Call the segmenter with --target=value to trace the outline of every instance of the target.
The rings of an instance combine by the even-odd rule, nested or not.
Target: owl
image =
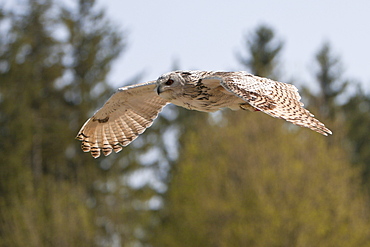
[[[82,142],[82,151],[91,153],[94,158],[98,158],[102,151],[105,156],[109,155],[113,151],[118,152],[133,141],[151,125],[163,107],[170,103],[192,110],[207,112],[213,112],[225,108],[255,111],[260,111],[273,117],[282,119],[299,126],[308,128],[326,136],[333,133],[325,125],[315,118],[307,109],[303,108],[297,88],[293,85],[253,75],[243,71],[237,72],[209,71],[175,71],[161,75],[157,80],[120,88],[91,118],[87,120],[78,133],[76,138]]]

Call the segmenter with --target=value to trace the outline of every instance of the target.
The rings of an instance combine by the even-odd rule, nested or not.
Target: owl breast
[[[174,99],[171,100],[171,103],[186,108],[190,110],[194,110],[206,112],[213,112],[221,109],[222,108],[230,108],[234,110],[239,109],[241,104],[245,103],[245,101],[235,95],[228,92],[221,86],[214,88],[209,88],[203,85],[202,86],[196,85],[198,86],[188,87],[183,91],[183,93]]]

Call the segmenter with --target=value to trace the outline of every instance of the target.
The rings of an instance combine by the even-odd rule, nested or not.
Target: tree
[[[348,81],[346,81],[341,78],[343,69],[340,60],[338,56],[333,55],[332,49],[330,43],[324,43],[317,53],[315,58],[318,69],[316,73],[316,80],[319,87],[319,92],[316,96],[308,92],[309,90],[305,89],[306,94],[309,101],[309,105],[313,106],[319,110],[321,116],[328,118],[334,119],[339,110],[338,107],[338,97],[344,93],[348,84]]]
[[[370,131],[369,127],[370,123],[370,115],[369,111],[370,107],[370,95],[366,95],[359,85],[358,86],[357,91],[355,95],[351,96],[347,102],[343,106],[344,117],[345,125],[345,129],[347,132],[347,138],[349,142],[350,146],[350,151],[352,158],[352,163],[356,165],[357,167],[361,167],[363,171],[363,180],[368,189],[370,185],[370,154],[368,150],[370,150],[370,139],[369,141]]]
[[[275,34],[272,28],[262,25],[258,26],[252,34],[246,36],[246,42],[247,56],[243,57],[239,55],[237,57],[240,62],[247,68],[249,69],[251,73],[263,77],[269,77],[276,80],[277,75],[277,71],[278,55],[283,47],[283,43],[275,38]]]
[[[102,197],[94,185],[96,181],[105,179],[105,174],[101,172],[95,161],[80,151],[74,137],[83,121],[96,107],[102,98],[107,98],[107,92],[111,90],[105,82],[105,78],[111,63],[118,54],[122,47],[120,35],[110,25],[106,20],[103,13],[94,11],[94,0],[81,0],[74,6],[77,10],[54,4],[51,0],[44,1],[27,0],[20,9],[3,11],[5,20],[10,22],[9,30],[0,35],[2,47],[0,51],[0,89],[1,101],[0,132],[2,136],[0,155],[0,191],[3,195],[0,199],[0,219],[2,223],[0,227],[0,246],[96,246],[96,235],[103,235],[95,223],[99,213]],[[55,31],[63,27],[65,37],[59,37]]]
[[[345,151],[351,154],[351,162],[362,170],[363,180],[368,185],[370,170],[370,159],[367,151],[369,146],[368,133],[369,118],[367,109],[369,104],[368,95],[364,94],[356,82],[352,80],[346,80],[342,78],[343,71],[343,67],[339,56],[334,55],[330,43],[324,43],[316,55],[316,63],[318,67],[316,74],[316,81],[319,86],[319,93],[311,93],[309,88],[304,88],[304,95],[308,102],[309,108],[316,108],[319,114],[330,121],[328,125],[333,130],[334,136],[328,140],[332,142],[342,143]],[[356,93],[351,96],[347,90],[348,86],[358,87]],[[343,102],[339,102],[339,97],[345,95],[348,99]]]

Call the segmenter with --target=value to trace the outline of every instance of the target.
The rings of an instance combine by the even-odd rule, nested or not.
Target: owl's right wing
[[[332,133],[324,124],[314,117],[308,110],[303,107],[303,103],[299,101],[301,98],[296,87],[290,84],[280,82],[269,79],[256,76],[242,72],[237,72],[235,73],[231,73],[231,76],[223,76],[220,84],[228,91],[243,99],[252,107],[273,117],[283,119],[296,125],[308,128],[326,136]]]
[[[109,155],[113,149],[116,153],[122,150],[122,147],[128,145],[149,127],[151,126],[154,120],[162,109],[168,102],[164,99],[158,96],[155,91],[156,85],[155,81],[148,82],[120,88],[104,105],[101,109],[96,112],[91,118],[87,120],[78,133],[76,139],[82,141],[81,147],[84,152],[90,152],[94,158],[99,158],[101,149],[105,156]]]

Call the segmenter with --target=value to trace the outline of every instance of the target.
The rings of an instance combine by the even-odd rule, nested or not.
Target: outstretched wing
[[[247,102],[253,107],[265,113],[277,118],[283,119],[299,126],[306,127],[326,136],[332,133],[325,125],[315,118],[307,109],[303,108],[303,103],[299,101],[301,98],[296,87],[293,85],[275,81],[270,79],[258,77],[250,74],[243,73],[236,76],[223,78],[221,85],[227,90],[233,93]]]
[[[99,158],[101,149],[105,156],[109,155],[113,149],[116,153],[122,150],[122,146],[126,146],[135,139],[149,127],[162,109],[168,102],[155,93],[156,84],[154,80],[149,82],[130,86],[119,88],[117,92],[105,103],[103,107],[94,114],[82,127],[77,135],[76,139],[82,141],[82,150],[85,152],[90,152],[94,158]]]

